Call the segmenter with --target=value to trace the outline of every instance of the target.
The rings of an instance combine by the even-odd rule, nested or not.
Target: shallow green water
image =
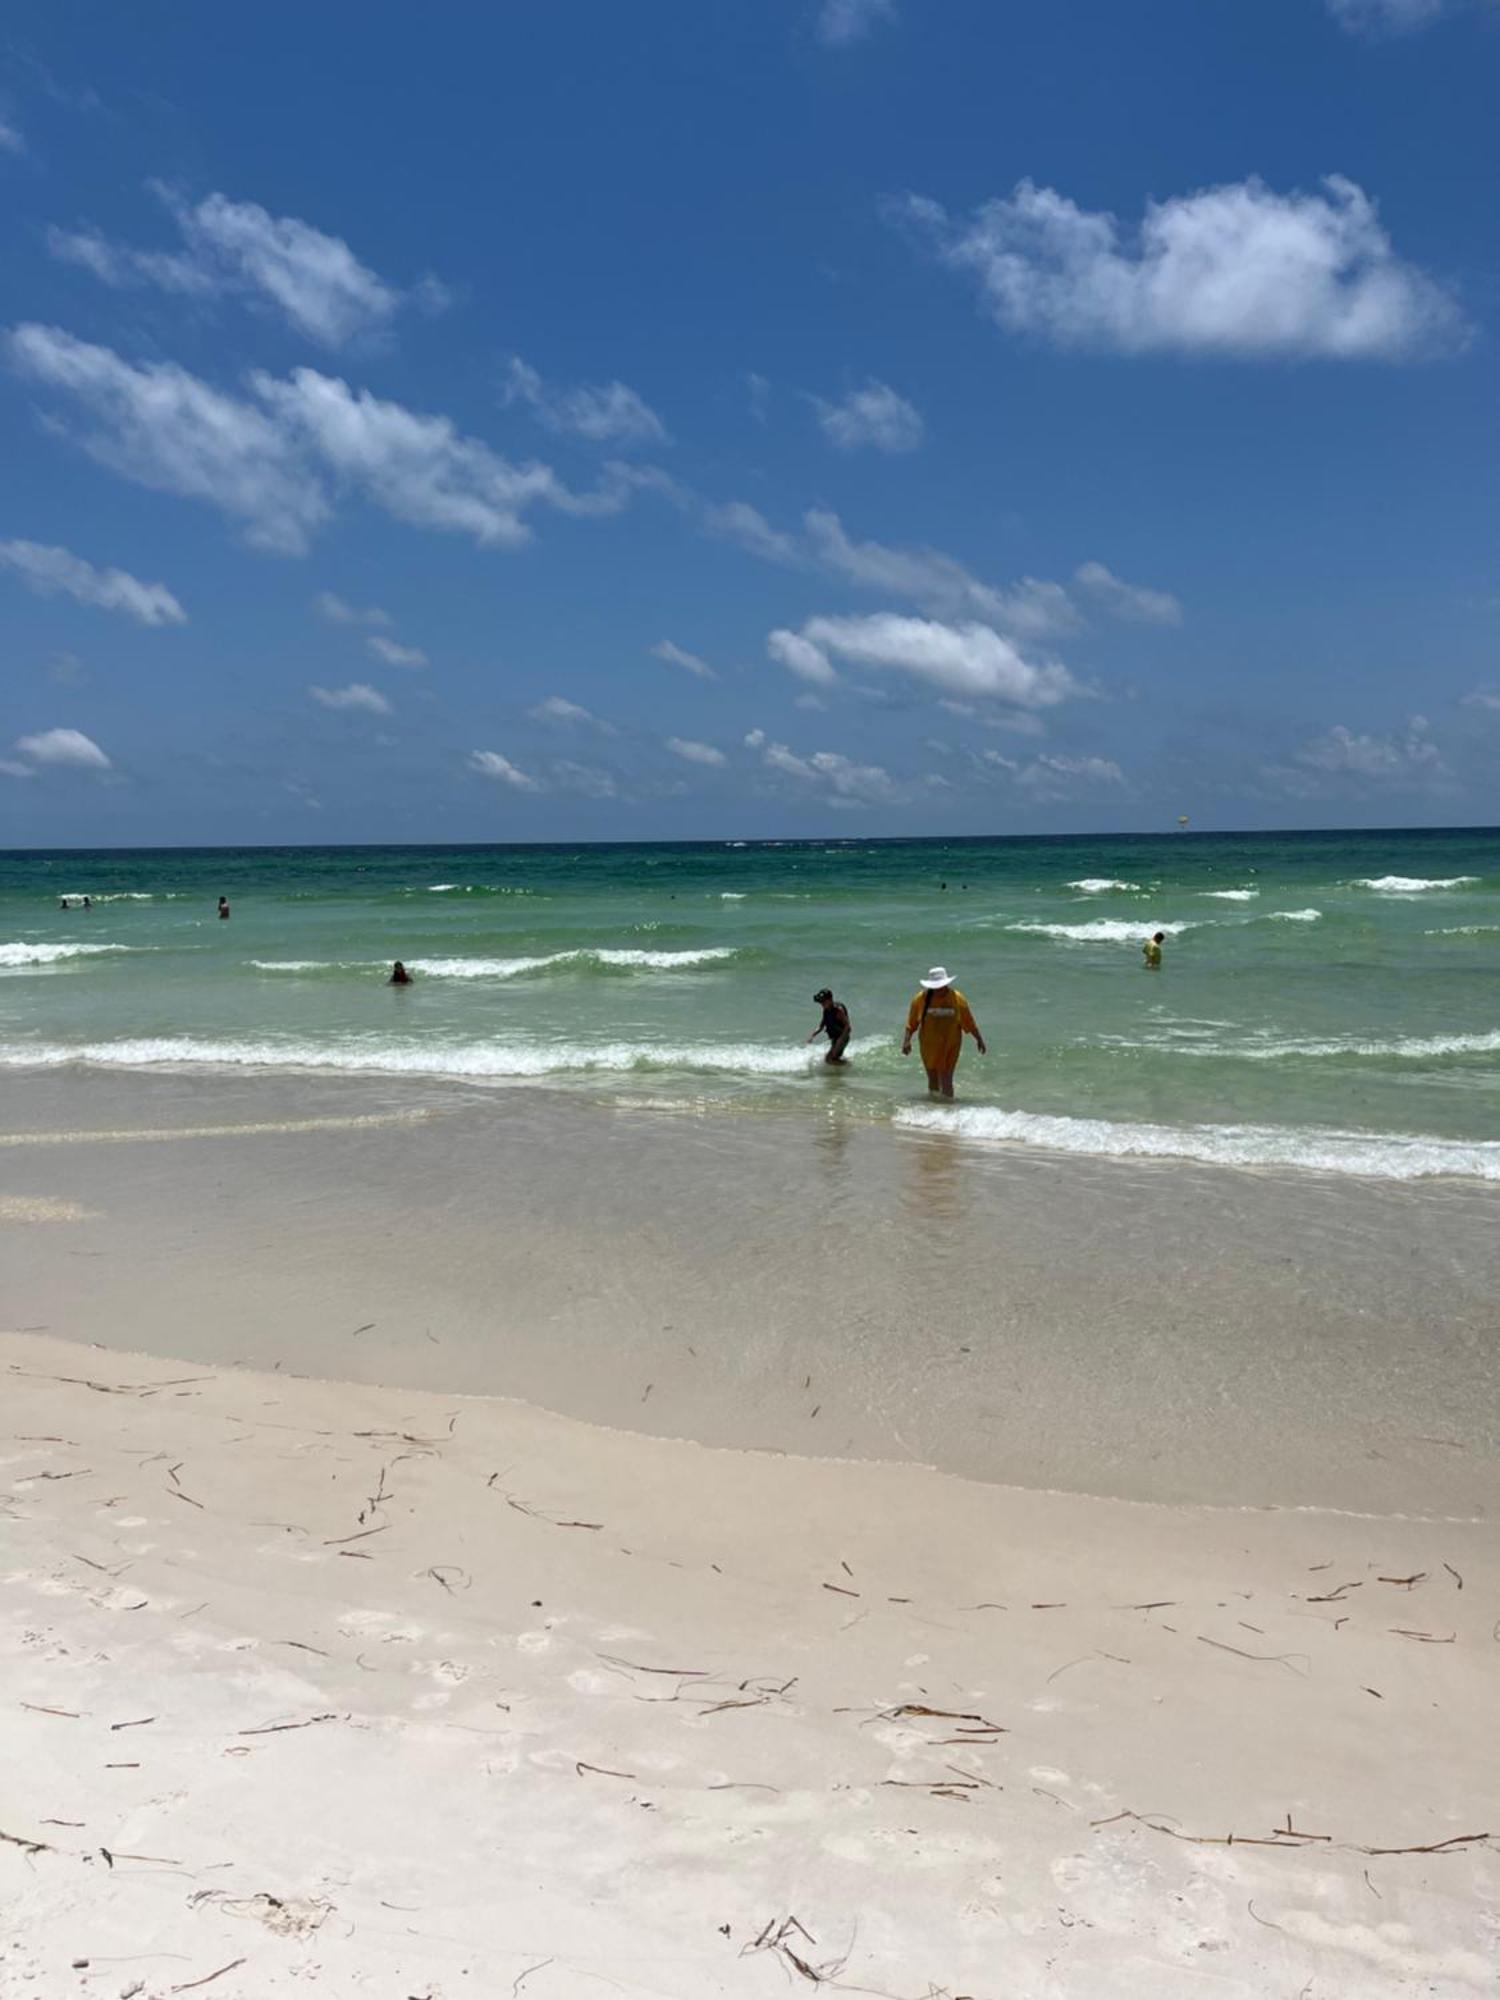
[[[500,1084],[521,1078],[681,1106],[759,1108],[949,1124],[968,1136],[1104,1153],[1157,1154],[1389,1175],[1454,1173],[1500,1179],[1500,832],[1470,831],[1040,840],[584,847],[229,850],[0,855],[0,1065],[119,1064],[418,1073]],[[952,968],[992,1043],[988,1059],[965,1052],[957,1109],[928,1107],[917,1065],[898,1056],[901,1021],[918,976],[936,960]],[[829,1074],[799,1041],[817,1021],[810,993],[826,981],[852,1009],[855,1037],[849,1071]],[[1157,926],[1169,932],[1163,971],[1144,972],[1139,941]],[[413,987],[393,991],[383,978],[398,955],[414,970]],[[230,922],[215,919],[218,895],[231,898]],[[92,910],[58,907],[88,893]]]

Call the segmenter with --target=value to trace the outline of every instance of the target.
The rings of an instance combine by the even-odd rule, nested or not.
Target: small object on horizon
[[[1187,829],[1190,823],[1189,816],[1184,814],[1179,816],[1177,822],[1179,829],[1183,830]]]

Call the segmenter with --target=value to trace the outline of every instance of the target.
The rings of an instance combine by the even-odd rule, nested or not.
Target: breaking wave
[[[1387,875],[1376,878],[1355,878],[1350,886],[1368,889],[1382,894],[1406,895],[1432,891],[1451,890],[1475,883],[1482,878],[1472,875],[1463,875],[1446,878],[1419,878],[1396,875]]]
[[[1008,931],[1048,937],[1067,942],[1138,942],[1158,930],[1167,935],[1177,936],[1193,926],[1185,921],[1164,922],[1100,919],[1076,924],[1042,922],[1031,920],[1012,922],[1005,927]]]
[[[0,944],[0,968],[15,968],[52,965],[76,958],[125,952],[132,948],[115,944],[64,943],[33,943],[18,941]]]

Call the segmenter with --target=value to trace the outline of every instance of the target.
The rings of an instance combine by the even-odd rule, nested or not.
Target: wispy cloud
[[[13,747],[34,765],[100,770],[112,769],[111,759],[93,739],[73,728],[58,727],[43,732],[20,737]]]
[[[1169,593],[1131,584],[1116,576],[1102,563],[1091,561],[1083,564],[1075,571],[1075,582],[1107,611],[1124,622],[1170,626],[1179,626],[1183,619],[1182,607],[1177,599]]]
[[[1491,712],[1500,713],[1500,687],[1478,687],[1462,697],[1461,705]]]
[[[1328,10],[1340,24],[1351,32],[1371,34],[1403,34],[1428,25],[1450,10],[1447,0],[1327,0]]]
[[[376,689],[364,683],[352,683],[344,687],[331,689],[315,685],[309,687],[308,693],[316,703],[330,710],[356,711],[383,716],[393,712],[391,702]]]
[[[511,358],[502,400],[507,406],[519,402],[528,405],[548,429],[596,443],[631,445],[667,442],[666,426],[636,390],[616,380],[603,385],[580,385],[564,388],[547,384],[537,370],[518,357]]]
[[[392,622],[389,613],[378,607],[355,607],[331,592],[321,592],[313,601],[315,613],[326,622],[333,624],[388,628]]]
[[[829,48],[847,47],[861,40],[878,24],[896,19],[895,0],[820,0],[815,23],[815,30],[820,40]]]
[[[1022,180],[1010,197],[986,202],[966,221],[955,222],[935,202],[910,196],[892,212],[917,230],[948,265],[976,276],[987,310],[1002,327],[1057,343],[1137,354],[1161,351],[1242,359],[1285,357],[1401,360],[1454,349],[1469,333],[1463,313],[1443,286],[1396,254],[1371,198],[1350,179],[1326,176],[1320,193],[1278,194],[1256,177],[1149,204],[1138,229],[1126,236],[1112,213],[1086,211],[1056,190]]]
[[[1076,629],[1081,620],[1063,586],[1029,578],[1005,590],[977,579],[956,559],[926,547],[899,548],[871,541],[855,542],[847,535],[837,514],[813,509],[803,518],[810,556],[822,569],[869,589],[911,600],[940,616],[977,617],[1020,635],[1033,637]]]
[[[406,295],[363,264],[345,241],[294,217],[275,217],[255,202],[235,202],[217,192],[194,204],[160,182],[150,184],[176,223],[185,247],[175,251],[144,251],[113,242],[94,229],[49,231],[48,244],[54,257],[85,269],[105,283],[118,288],[148,286],[196,297],[240,296],[274,306],[301,333],[331,348],[386,325],[407,296],[431,307],[440,291],[430,283]]]
[[[672,736],[665,739],[666,748],[682,760],[702,766],[723,766],[727,761],[725,754],[717,748],[704,742]]]
[[[926,429],[918,409],[890,386],[872,378],[863,387],[852,390],[836,403],[813,397],[823,434],[839,449],[849,451],[868,447],[890,454],[908,453],[922,446]]]
[[[100,569],[64,548],[22,540],[0,541],[0,564],[21,576],[32,589],[44,595],[66,594],[80,602],[125,615],[146,626],[183,625],[188,617],[173,593],[161,584],[147,584],[121,569]]]
[[[619,787],[613,774],[597,767],[585,765],[567,760],[559,760],[551,766],[552,781],[561,788],[595,800],[612,799],[619,795]]]
[[[531,719],[544,724],[565,727],[589,728],[605,735],[615,735],[615,726],[582,705],[565,698],[554,695],[545,698],[527,711]]]
[[[539,780],[522,770],[500,753],[490,750],[474,750],[468,759],[469,767],[480,774],[520,791],[539,792],[544,788]]]
[[[830,805],[848,807],[903,803],[907,795],[903,786],[882,766],[860,763],[837,751],[821,750],[804,756],[777,742],[766,742],[759,746],[764,766],[823,792]]]
[[[652,474],[607,464],[594,491],[573,492],[544,463],[513,464],[480,440],[464,436],[446,416],[416,412],[305,367],[282,379],[258,372],[249,378],[253,401],[220,392],[173,363],[130,363],[108,348],[77,340],[59,329],[30,324],[8,335],[9,358],[22,375],[72,396],[93,420],[79,441],[101,464],[147,487],[208,501],[241,523],[252,544],[281,553],[301,553],[331,511],[330,486],[356,491],[396,519],[420,526],[469,535],[483,546],[516,547],[533,535],[526,514],[540,504],[574,517],[617,514]]]
[[[380,633],[374,633],[367,636],[365,643],[367,650],[387,665],[405,669],[418,669],[428,667],[429,661],[427,654],[419,648],[404,645]]]
[[[0,152],[19,154],[25,151],[25,139],[16,126],[4,118],[0,116]]]
[[[700,517],[704,530],[714,538],[730,542],[765,560],[794,565],[800,558],[795,539],[773,528],[756,507],[741,501],[706,504]]]
[[[1090,791],[1124,786],[1124,774],[1118,762],[1097,756],[1072,756],[1043,754],[1015,768],[1015,782],[1022,791],[1037,802],[1063,802]]]
[[[779,629],[768,638],[768,652],[803,678],[825,686],[838,679],[830,655],[867,669],[884,669],[901,673],[953,696],[993,700],[1024,709],[1046,709],[1083,692],[1065,666],[1057,662],[1036,663],[1025,658],[1013,642],[990,627],[974,623],[958,625],[879,612],[867,617],[813,617],[797,633]]]
[[[1415,715],[1400,734],[1378,735],[1355,731],[1338,724],[1297,751],[1296,762],[1308,769],[1338,776],[1391,781],[1427,780],[1442,774],[1445,768],[1438,747],[1431,737],[1427,718]]]
[[[670,640],[662,640],[650,649],[653,655],[671,664],[681,667],[698,678],[713,680],[718,678],[714,668],[697,655],[680,647]]]

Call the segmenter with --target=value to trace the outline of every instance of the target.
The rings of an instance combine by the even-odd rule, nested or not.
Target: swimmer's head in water
[[[1153,935],[1153,942],[1159,945],[1165,942],[1165,932],[1159,931]]]

